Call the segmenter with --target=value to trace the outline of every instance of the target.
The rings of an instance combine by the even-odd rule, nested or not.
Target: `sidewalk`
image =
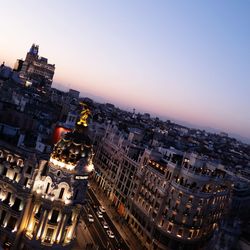
[[[102,191],[98,185],[93,181],[92,180],[90,184],[92,188],[93,189],[100,192],[95,192],[96,197],[97,197],[100,202],[105,208],[107,213],[111,219],[115,227],[116,227],[124,241],[125,241],[131,250],[142,250],[144,249],[140,241],[129,227],[127,223],[123,217],[119,215],[114,206],[114,205]]]

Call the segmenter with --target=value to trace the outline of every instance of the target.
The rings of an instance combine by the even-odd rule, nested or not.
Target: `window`
[[[29,180],[26,176],[24,183],[24,185],[26,188]]]
[[[8,221],[7,228],[11,230],[14,230],[17,220],[16,218],[11,216],[9,220]]]
[[[188,202],[192,203],[193,199],[193,196],[189,196]]]
[[[51,217],[50,222],[55,223],[57,223],[57,219],[59,214],[59,211],[55,210],[53,210]]]
[[[18,211],[19,211],[20,203],[21,205],[21,199],[17,198],[16,198],[12,207],[13,210]]]
[[[13,179],[15,182],[16,180],[16,179],[18,175],[19,174],[15,173]]]
[[[177,235],[178,237],[182,237],[183,233],[183,229],[179,229]]]
[[[46,189],[45,193],[47,194],[50,186],[50,183],[48,183]]]
[[[170,218],[172,221],[175,220],[176,214],[172,214],[171,218]]]
[[[162,219],[160,223],[160,226],[163,226],[164,224],[164,219]]]
[[[8,204],[9,204],[11,196],[11,194],[9,191],[4,201],[3,202],[3,203]]]
[[[7,168],[5,166],[3,169],[2,175],[5,176],[6,176],[7,172]]]
[[[62,199],[65,189],[66,188],[61,188],[59,196],[59,199]]]
[[[54,230],[52,228],[48,228],[47,231],[47,233],[44,240],[45,242],[50,243]]]
[[[0,222],[0,226],[2,226],[4,220],[6,215],[6,211],[4,210],[3,210],[1,215]]]
[[[23,164],[23,160],[22,159],[18,159],[17,164],[17,166],[21,166],[22,168]]]
[[[193,235],[194,230],[193,232],[193,230],[189,230],[188,239],[191,239]]]
[[[41,215],[42,211],[42,207],[41,205],[35,215],[37,219],[38,218],[39,219]]]
[[[174,207],[175,210],[177,210],[179,205],[179,203],[177,202]]]
[[[172,231],[173,226],[174,225],[170,224],[169,223],[167,231],[170,232]]]
[[[8,155],[6,160],[9,162],[12,162],[13,160],[13,156],[12,155]]]
[[[26,173],[29,174],[31,174],[32,171],[32,167],[30,165],[27,169]]]

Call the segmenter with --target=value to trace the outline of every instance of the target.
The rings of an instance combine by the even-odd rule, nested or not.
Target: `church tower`
[[[71,249],[74,241],[76,228],[81,210],[84,203],[87,188],[88,176],[93,170],[93,166],[92,162],[93,154],[91,142],[88,136],[88,125],[87,120],[90,113],[89,109],[85,107],[77,124],[74,131],[66,134],[54,147],[53,151],[48,161],[42,160],[34,178],[34,182],[32,190],[33,196],[26,208],[27,209],[26,218],[23,218],[24,237],[20,248],[15,249],[38,249],[42,248],[57,249]]]

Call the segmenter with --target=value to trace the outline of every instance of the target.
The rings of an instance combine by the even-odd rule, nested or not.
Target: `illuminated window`
[[[52,242],[51,241],[52,236],[54,231],[52,228],[48,228],[47,231],[47,235],[46,233],[45,240],[44,241],[48,243]]]
[[[18,159],[17,164],[19,166],[23,166],[23,160],[22,159]]]
[[[193,232],[193,230],[189,230],[188,239],[191,239],[193,235],[194,230]]]
[[[12,155],[8,155],[6,160],[9,162],[12,162],[13,160],[13,156]]]
[[[193,196],[189,196],[188,202],[192,203],[193,199]]]
[[[183,233],[183,229],[179,229],[177,235],[178,237],[182,237]]]
[[[160,225],[161,226],[163,226],[164,222],[164,219],[162,219]]]
[[[170,224],[169,223],[167,231],[170,232],[172,231],[173,226],[174,225]]]

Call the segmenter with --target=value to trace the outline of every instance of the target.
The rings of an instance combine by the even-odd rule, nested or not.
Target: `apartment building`
[[[96,152],[94,162],[96,170],[96,180],[116,207],[118,211],[124,218],[147,249],[202,249],[210,239],[213,233],[217,228],[220,221],[227,211],[232,184],[222,166],[210,160],[208,157],[199,155],[195,153],[186,153],[170,148],[161,153],[152,148],[147,147],[134,138],[139,138],[130,134],[126,135],[119,130],[116,125],[111,123],[107,127],[104,138],[99,143]]]

